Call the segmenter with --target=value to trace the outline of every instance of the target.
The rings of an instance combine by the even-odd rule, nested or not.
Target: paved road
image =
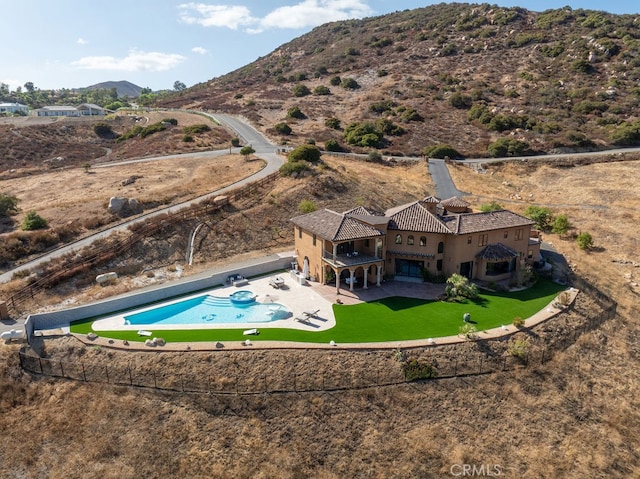
[[[443,200],[456,196],[460,197],[468,194],[457,189],[449,173],[445,160],[437,159],[429,159],[428,164],[429,172],[435,185],[436,191],[434,195]]]
[[[265,168],[258,172],[233,184],[193,199],[189,201],[141,215],[57,249],[7,272],[0,275],[0,282],[4,283],[9,281],[15,272],[30,269],[51,260],[87,247],[97,240],[105,238],[117,231],[124,231],[134,224],[143,222],[155,216],[167,213],[173,213],[209,198],[226,193],[231,190],[264,177],[278,170],[284,162],[283,158],[276,153],[277,147],[269,142],[262,134],[246,123],[229,115],[208,115],[231,129],[245,142],[252,145],[255,151],[255,155],[267,162]],[[227,149],[220,151],[204,152],[148,158],[141,160],[132,160],[124,163],[146,161],[156,161],[198,156],[203,157],[215,157],[229,154]],[[112,165],[97,165],[96,167],[106,168]]]

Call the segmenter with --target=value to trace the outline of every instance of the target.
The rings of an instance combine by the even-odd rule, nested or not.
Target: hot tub
[[[248,290],[240,290],[230,294],[229,298],[232,303],[241,304],[247,304],[255,302],[256,297],[252,291]]]

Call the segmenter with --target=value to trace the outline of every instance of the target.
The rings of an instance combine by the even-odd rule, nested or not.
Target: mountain
[[[242,114],[284,143],[296,144],[312,138],[321,146],[332,139],[345,149],[367,151],[369,145],[396,154],[419,154],[424,148],[446,143],[465,156],[601,149],[640,143],[638,108],[640,101],[640,15],[617,15],[568,7],[540,12],[482,4],[440,4],[376,17],[325,24],[237,70],[164,98],[159,102],[161,106],[198,108]],[[285,121],[293,130],[291,135],[280,135],[274,126]]]
[[[108,81],[92,85],[85,88],[86,90],[105,89],[109,90],[115,88],[117,92],[119,98],[127,97],[132,98],[136,98],[141,95],[142,88],[130,82],[126,81]]]

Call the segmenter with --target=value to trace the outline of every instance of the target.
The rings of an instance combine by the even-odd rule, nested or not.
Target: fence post
[[[38,361],[40,369],[40,374],[44,374],[43,371],[42,360],[39,356],[38,358]]]
[[[83,361],[81,364],[82,367],[83,377],[84,382],[87,382],[86,373]]]
[[[130,381],[130,385],[134,386],[133,385],[132,374],[131,367],[129,364],[128,369],[129,377]]]
[[[458,362],[457,357],[454,363],[454,372],[453,376],[456,377],[457,377],[457,364]]]
[[[105,372],[107,380],[107,383],[110,383],[109,375],[108,371],[108,367],[109,366],[105,365]]]

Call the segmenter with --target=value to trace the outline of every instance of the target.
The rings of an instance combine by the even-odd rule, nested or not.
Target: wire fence
[[[278,393],[351,390],[402,384],[417,379],[438,379],[476,376],[499,372],[505,372],[542,366],[552,358],[555,352],[566,349],[584,334],[596,328],[616,315],[616,304],[612,302],[596,314],[584,316],[582,323],[552,340],[539,338],[529,352],[521,356],[505,354],[505,343],[503,339],[474,341],[475,348],[468,348],[468,343],[463,343],[445,351],[436,346],[425,347],[420,356],[420,365],[427,365],[428,374],[421,377],[409,376],[401,360],[396,367],[363,367],[336,371],[294,372],[289,374],[278,372],[266,374],[240,370],[215,374],[207,374],[183,372],[172,373],[160,368],[126,366],[82,361],[67,361],[42,357],[23,351],[18,352],[21,369],[33,374],[73,380],[187,393],[226,394],[244,395]]]
[[[135,244],[181,222],[207,217],[221,209],[226,203],[204,202],[175,212],[151,218],[143,224],[134,226],[127,237],[114,240],[95,248],[88,249],[70,259],[59,264],[57,268],[43,274],[35,281],[22,288],[6,299],[6,306],[18,314],[21,310],[23,305],[29,300],[33,300],[36,294],[80,273],[84,272],[97,265],[105,262],[130,249]],[[266,177],[231,191],[227,195],[229,202],[236,202],[242,199],[252,196],[274,181],[280,176],[279,172],[274,172]]]

